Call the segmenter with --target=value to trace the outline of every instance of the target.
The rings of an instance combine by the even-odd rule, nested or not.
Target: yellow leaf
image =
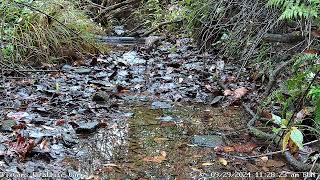
[[[215,163],[207,162],[206,163],[202,163],[202,166],[210,166],[214,164]]]
[[[227,160],[226,160],[223,158],[219,158],[219,162],[223,165],[226,166],[228,164]]]
[[[282,151],[286,151],[284,150],[286,149],[290,139],[291,131],[290,131],[284,136],[282,144]]]

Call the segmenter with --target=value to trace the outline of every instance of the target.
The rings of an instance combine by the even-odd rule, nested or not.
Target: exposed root
[[[280,137],[277,136],[269,133],[264,132],[254,127],[255,122],[260,119],[260,115],[257,114],[252,111],[247,105],[243,104],[243,105],[245,109],[252,117],[252,118],[247,124],[247,126],[251,133],[258,138],[259,138],[275,142],[279,142],[281,140]],[[299,161],[294,158],[292,154],[288,151],[285,151],[284,154],[285,159],[286,159],[290,166],[292,166],[295,170],[304,172],[309,171],[313,168],[313,172],[319,173],[320,171],[320,165],[319,163],[311,164],[304,163]]]
[[[277,77],[283,68],[284,68],[289,65],[293,63],[294,61],[294,59],[290,59],[292,60],[287,61],[282,64],[270,74],[269,79],[269,80],[268,84],[264,93],[264,97],[265,96],[269,95],[277,79]]]

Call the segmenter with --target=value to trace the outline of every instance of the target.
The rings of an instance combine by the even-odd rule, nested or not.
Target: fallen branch
[[[182,21],[183,20],[177,20],[173,21],[167,21],[159,23],[157,26],[146,32],[141,35],[141,37],[149,36],[151,34],[164,26],[170,24],[178,23]]]
[[[280,137],[273,134],[267,133],[260,130],[255,127],[254,128],[254,124],[258,119],[259,121],[260,117],[258,114],[259,113],[254,113],[247,105],[243,104],[243,105],[245,109],[252,117],[252,119],[248,122],[247,126],[251,133],[258,137],[262,139],[268,140],[272,140],[275,143],[279,142],[281,139]],[[296,170],[301,171],[309,171],[310,169],[314,169],[313,173],[314,172],[320,173],[320,164],[309,164],[301,162],[295,159],[295,157],[289,152],[291,151],[285,151],[284,154],[284,156],[289,164]]]
[[[272,42],[289,43],[294,43],[302,41],[306,38],[305,37],[301,35],[302,34],[298,31],[294,31],[294,32],[286,34],[265,34],[262,39],[264,41],[268,42]]]
[[[98,15],[93,19],[97,19],[99,18],[104,14],[106,13],[117,9],[130,4],[136,1],[137,0],[126,0],[128,1],[124,1],[110,6],[104,8],[99,14],[100,15]]]
[[[34,69],[25,69],[23,70],[17,70],[20,72],[60,72],[60,70],[48,70]],[[1,69],[4,71],[14,71],[14,69]]]
[[[277,77],[282,69],[291,64],[294,62],[294,59],[290,59],[292,60],[287,61],[282,64],[270,74],[269,79],[269,80],[268,84],[264,93],[263,93],[265,97],[269,95],[277,79]]]

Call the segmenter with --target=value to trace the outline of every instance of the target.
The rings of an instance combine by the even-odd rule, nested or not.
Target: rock
[[[98,91],[100,92],[96,92],[92,97],[92,101],[99,102],[107,102],[109,99],[109,94],[103,91]]]
[[[225,96],[216,96],[210,103],[210,105],[215,105],[216,104],[221,100],[223,100],[221,99]]]
[[[160,123],[165,122],[170,122],[179,123],[183,122],[179,119],[175,117],[169,116],[164,116],[162,117],[156,118],[160,120]]]
[[[18,124],[17,123],[15,120],[4,120],[6,121],[2,121],[1,130],[1,131],[12,132],[12,127]]]
[[[97,122],[90,122],[86,123],[83,123],[75,130],[77,134],[86,134],[95,132],[98,128],[99,127],[99,123]]]
[[[92,70],[89,68],[78,68],[74,70],[75,73],[80,74],[90,74]]]
[[[156,101],[152,103],[151,106],[152,109],[171,109],[172,108],[171,104],[167,102]]]
[[[222,136],[217,135],[195,135],[192,139],[192,143],[199,146],[204,147],[208,147],[213,148],[219,146],[224,146],[225,144],[225,143]]]

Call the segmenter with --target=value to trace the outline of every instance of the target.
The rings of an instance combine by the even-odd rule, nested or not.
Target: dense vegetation
[[[71,58],[74,60],[82,57],[84,53],[97,53],[98,51],[97,45],[94,39],[94,34],[98,34],[103,32],[102,28],[101,28],[90,20],[86,14],[86,11],[78,9],[76,1],[57,0],[51,1],[42,1],[24,0],[20,1],[2,0],[0,4],[0,17],[1,15],[0,34],[1,40],[4,45],[2,51],[5,58],[11,61],[23,63],[38,64],[41,62],[57,62],[57,60],[67,60]]]

